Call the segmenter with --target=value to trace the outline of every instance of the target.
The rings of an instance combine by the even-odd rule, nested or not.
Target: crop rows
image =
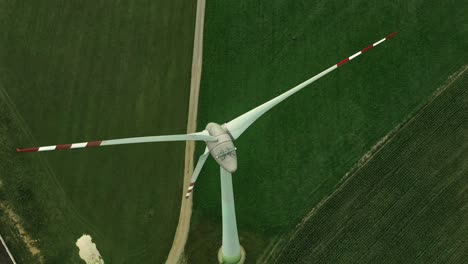
[[[445,79],[467,61],[466,44],[467,17],[461,0],[454,0],[449,4],[438,1],[401,1],[383,2],[355,1],[351,4],[336,0],[326,1],[297,1],[275,0],[267,2],[258,1],[207,1],[204,36],[203,75],[201,82],[198,127],[202,128],[209,122],[225,122],[274,97],[390,32],[399,31],[396,37],[317,82],[287,100],[257,121],[235,143],[238,150],[238,169],[233,178],[236,212],[241,243],[247,251],[247,261],[254,263],[266,257],[277,238],[291,231],[311,209],[334,192],[346,173],[376,142],[418,109]],[[186,249],[189,263],[214,262],[222,239],[219,170],[215,162],[207,162],[195,190],[193,214],[189,238]],[[199,144],[196,157],[205,148]]]
[[[465,70],[459,77],[448,86],[442,94],[429,103],[412,119],[366,164],[352,175],[296,232],[277,255],[276,263],[458,263],[468,257],[468,187],[468,101],[468,75]]]

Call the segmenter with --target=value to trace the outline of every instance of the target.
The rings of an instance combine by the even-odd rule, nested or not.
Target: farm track
[[[186,131],[193,43],[196,2],[174,1],[116,2],[67,2],[47,1],[4,1],[0,19],[2,27],[1,78],[6,95],[11,99],[7,105],[0,95],[2,115],[2,179],[3,185],[2,196],[21,218],[25,228],[37,244],[47,263],[81,263],[74,241],[83,234],[91,235],[107,263],[164,263],[171,245],[179,216],[182,181],[183,168],[184,143],[163,143],[152,146],[146,144],[111,148],[23,155],[15,153],[14,148],[135,136],[180,133]],[[12,249],[21,262],[34,263],[25,259],[29,256],[20,240],[15,239]],[[2,233],[14,232],[14,226],[3,225]],[[7,242],[18,236],[4,236]]]
[[[183,254],[190,227],[190,222],[192,211],[193,194],[189,199],[185,199],[186,191],[189,185],[193,170],[194,164],[194,160],[195,142],[191,141],[187,141],[185,151],[184,183],[182,193],[180,212],[179,220],[172,246],[167,258],[166,263],[169,264],[178,263],[183,261]],[[188,117],[187,126],[187,133],[196,133],[198,106],[199,91],[202,71],[203,39],[203,33],[205,10],[205,0],[197,0],[197,9],[195,27],[194,41],[191,78],[190,96]]]
[[[467,185],[463,176],[468,170],[466,166],[468,147],[468,119],[466,115],[468,108],[468,67],[465,66],[448,84],[438,91],[420,111],[389,138],[366,162],[347,178],[339,188],[308,215],[302,224],[291,235],[291,239],[279,250],[268,257],[273,260],[278,255],[277,263],[343,262],[352,263],[373,263],[381,261],[397,262],[412,258],[413,262],[456,262],[463,258],[468,246],[463,241],[463,237],[468,233],[466,205]],[[392,249],[402,253],[392,255]]]

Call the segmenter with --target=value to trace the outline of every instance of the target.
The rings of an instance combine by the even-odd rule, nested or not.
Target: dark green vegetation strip
[[[195,10],[195,3],[183,1],[64,1],[57,0],[37,1],[0,1],[0,79],[2,83],[1,142],[1,163],[0,178],[3,182],[2,199],[9,202],[24,221],[25,227],[37,244],[48,263],[80,263],[75,242],[84,232],[90,234],[107,263],[162,263],[170,248],[178,220],[184,163],[184,143],[150,144],[55,152],[51,153],[15,154],[13,148],[125,137],[177,133],[185,133],[187,119]],[[13,252],[21,260],[24,255],[20,245],[13,245]]]
[[[426,107],[363,167],[346,182],[296,233],[283,250],[276,263],[463,263],[468,257],[468,146],[468,70],[459,78],[441,95]]]
[[[0,201],[4,206],[8,206],[24,220],[20,223],[33,239],[39,238],[44,239],[41,243],[43,250],[40,254],[52,263],[59,263],[63,260],[79,263],[79,259],[76,250],[73,240],[79,233],[71,232],[66,224],[74,220],[67,217],[74,218],[72,211],[67,210],[66,199],[53,178],[48,176],[48,171],[43,168],[42,159],[35,157],[20,156],[14,151],[15,145],[21,142],[27,142],[26,133],[19,124],[17,115],[12,109],[2,87],[0,86],[0,130],[0,153],[2,160],[0,164],[0,187]],[[38,263],[38,257],[32,257],[15,226],[14,222],[5,211],[0,211],[1,221],[0,230],[16,260],[21,263]],[[71,241],[68,243],[56,243],[56,241]]]
[[[423,104],[436,88],[443,84],[447,77],[468,61],[468,8],[465,1],[457,0],[443,1],[337,1],[300,1],[275,0],[271,1],[207,1],[203,73],[200,102],[199,127],[204,127],[208,121],[223,123],[266,101],[370,44],[395,31],[400,33],[394,38],[352,61],[289,99],[258,120],[237,142],[239,166],[233,180],[241,242],[246,249],[249,263],[255,262],[274,239],[295,226],[311,208],[336,189],[336,184],[367,150]],[[219,171],[215,162],[209,160],[200,177],[194,195],[194,216],[188,246],[189,256],[193,263],[206,263],[207,259],[214,262],[217,250],[221,245],[221,219]]]

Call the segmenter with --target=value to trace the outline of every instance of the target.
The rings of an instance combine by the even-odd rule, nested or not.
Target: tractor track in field
[[[185,194],[189,184],[194,165],[194,158],[195,142],[191,141],[187,141],[185,151],[184,180],[179,220],[171,249],[166,260],[166,264],[172,264],[184,262],[184,250],[188,235],[190,226],[190,222],[192,210],[192,204],[193,194],[189,199],[185,199]],[[206,0],[197,0],[197,6],[194,39],[191,79],[190,94],[187,128],[187,133],[196,133],[198,106],[199,92],[202,68],[203,40],[203,32]]]
[[[80,222],[88,228],[98,234],[99,233],[94,225],[93,225],[82,216],[70,200],[49,163],[43,157],[38,156],[36,160],[37,164],[34,168],[39,169],[45,174],[47,178],[55,187],[58,191],[58,193],[62,200],[66,205],[67,210]],[[38,145],[36,139],[31,132],[29,127],[6,90],[1,80],[0,81],[0,100],[4,103],[11,114],[15,124],[21,132],[23,137],[32,145]],[[11,205],[8,205],[0,203],[0,211],[4,212],[14,224],[16,230],[24,243],[33,256],[38,255],[41,263],[44,262],[43,256],[40,255],[40,243],[38,247],[34,246],[32,247],[31,241],[34,241],[25,230],[22,226],[19,215],[18,217]]]
[[[347,182],[349,181],[362,169],[387,145],[405,128],[416,120],[423,112],[427,108],[441,95],[445,92],[447,88],[461,76],[468,71],[468,65],[463,65],[458,71],[449,76],[448,80],[437,89],[433,93],[423,105],[422,105],[404,121],[393,129],[373,146],[368,152],[364,154],[361,158],[344,176],[337,185],[338,187],[331,194],[324,198],[313,208],[303,218],[294,228],[291,232],[287,232],[281,235],[269,246],[269,250],[265,251],[261,257],[259,263],[269,263],[274,260],[277,256],[281,255],[288,242],[298,235],[308,220],[317,214],[317,213],[323,205],[345,187]]]

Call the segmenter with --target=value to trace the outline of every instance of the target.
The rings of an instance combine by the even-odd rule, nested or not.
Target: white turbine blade
[[[30,148],[17,149],[17,152],[35,152],[44,151],[59,150],[92,147],[107,146],[112,145],[133,144],[142,143],[157,142],[180,141],[194,140],[195,141],[217,141],[216,137],[210,136],[207,130],[203,130],[205,131],[190,134],[174,135],[153,136],[141,137],[137,137],[117,139],[98,141],[87,142],[46,146]]]
[[[397,33],[395,32],[381,40],[365,48],[351,56],[345,59],[323,71],[302,83],[278,96],[263,104],[238,117],[232,120],[224,125],[228,130],[233,138],[236,139],[254,122],[265,113],[272,108],[284,100],[302,89],[312,83],[324,76],[358,56],[374,47],[388,39],[389,39]]]
[[[278,96],[263,104],[232,120],[225,124],[225,126],[228,130],[233,138],[236,139],[254,122],[265,113],[272,108],[290,96],[297,92],[311,83],[317,80],[328,73],[334,70],[337,66],[335,65],[306,81]]]
[[[204,131],[196,133],[189,134],[175,135],[153,136],[145,137],[139,137],[119,139],[108,140],[102,141],[101,146],[111,145],[130,144],[138,143],[157,142],[180,141],[185,141],[189,140],[198,141],[217,141],[216,137],[210,136],[208,131],[204,130]]]
[[[193,172],[191,179],[190,184],[187,191],[186,195],[186,199],[189,198],[194,189],[195,183],[199,175],[201,170],[203,167],[205,162],[209,155],[209,151],[208,148],[206,148],[204,153],[199,157],[197,164]]]

